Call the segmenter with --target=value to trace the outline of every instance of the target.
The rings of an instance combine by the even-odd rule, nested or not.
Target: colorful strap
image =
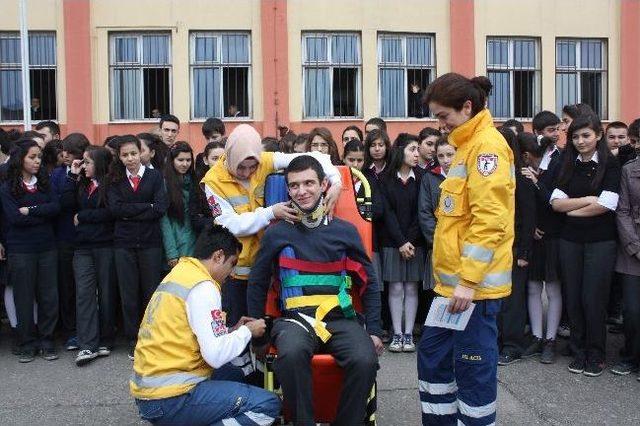
[[[283,287],[295,287],[318,286],[324,286],[343,287],[350,288],[351,284],[350,277],[335,275],[318,275],[313,274],[309,275],[296,275],[285,277],[282,281]]]

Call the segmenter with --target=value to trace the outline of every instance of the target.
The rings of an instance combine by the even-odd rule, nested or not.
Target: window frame
[[[510,88],[509,93],[509,116],[501,116],[495,115],[494,118],[499,120],[514,119],[525,121],[531,121],[535,115],[542,110],[542,95],[543,91],[542,72],[542,46],[540,37],[530,36],[521,36],[489,35],[486,37],[485,50],[485,64],[487,79],[490,72],[508,72]],[[515,94],[514,71],[530,71],[534,72],[533,105],[532,117],[519,117],[515,115]],[[534,45],[534,67],[515,66],[515,41],[533,41]],[[490,41],[506,41],[508,44],[507,61],[507,65],[489,63],[489,45]]]
[[[233,30],[227,31],[205,30],[192,30],[189,35],[189,54],[190,120],[196,122],[205,121],[208,117],[198,117],[194,116],[195,110],[194,69],[207,69],[216,68],[220,69],[220,89],[219,105],[222,116],[218,118],[224,121],[249,121],[253,120],[254,109],[253,104],[253,63],[252,40],[252,32],[249,30]],[[224,83],[223,74],[225,68],[244,68],[245,66],[248,70],[247,77],[247,96],[248,114],[236,117],[225,117],[224,104]],[[247,50],[248,52],[248,63],[243,63],[239,62],[225,63],[222,60],[222,35],[240,35],[247,36],[248,42]],[[216,37],[216,46],[217,60],[210,62],[196,62],[196,37],[203,36],[212,38]]]
[[[609,113],[609,53],[608,38],[590,37],[556,37],[554,45],[555,69],[554,67],[555,87],[555,96],[554,103],[558,109],[558,93],[557,76],[562,74],[567,75],[572,74],[576,74],[576,103],[583,103],[581,82],[583,72],[598,72],[602,74],[602,86],[601,91],[602,107],[602,111],[595,111],[599,116],[601,120],[607,120]],[[600,55],[601,68],[582,68],[581,63],[582,54],[580,45],[584,42],[599,42],[601,47],[600,51]],[[559,66],[558,61],[558,46],[564,42],[573,42],[575,45],[575,66]],[[556,111],[559,115],[562,111]]]
[[[28,57],[29,84],[31,84],[31,70],[54,70],[55,74],[55,106],[56,116],[44,118],[34,121],[50,120],[59,121],[59,104],[58,91],[59,87],[58,58],[58,39],[56,30],[28,30],[28,50],[30,53],[30,37],[33,35],[49,35],[53,36],[53,45],[55,50],[53,55],[54,61],[54,65],[32,65]],[[23,57],[18,63],[0,63],[0,70],[17,70],[21,71]],[[7,38],[20,40],[20,31],[0,31],[0,38]],[[17,125],[23,123],[24,119],[20,120],[3,120],[0,107],[0,124],[5,125]],[[33,117],[31,117],[31,122],[34,122]]]
[[[362,61],[362,34],[358,31],[303,31],[301,35],[301,53],[302,87],[301,85],[302,117],[302,121],[349,121],[358,120],[363,118]],[[329,103],[331,111],[331,116],[308,116],[306,109],[306,69],[321,69],[328,67],[329,71],[330,96]],[[356,93],[355,97],[356,115],[352,116],[335,116],[333,91],[334,85],[333,70],[341,68],[355,68],[357,73],[356,80]],[[334,64],[332,60],[333,55],[332,42],[332,36],[356,35],[356,48],[357,60],[355,64]],[[319,37],[327,37],[327,60],[311,62],[307,60],[307,47],[306,38]]]
[[[114,100],[115,96],[114,74],[114,70],[121,69],[133,69],[140,70],[141,74],[144,69],[157,68],[163,68],[168,69],[169,74],[168,78],[169,82],[169,109],[166,113],[173,114],[173,36],[172,31],[168,30],[132,31],[118,31],[109,31],[108,37],[109,95],[109,123],[116,123],[139,122],[144,123],[157,122],[158,118],[151,117],[147,118],[114,118]],[[168,60],[168,64],[164,65],[154,64],[143,64],[142,61],[144,56],[143,49],[143,36],[167,36],[169,41],[167,54]],[[137,62],[123,63],[116,64],[116,51],[115,47],[116,39],[120,37],[129,38],[137,38],[136,50]],[[141,108],[144,114],[144,84],[142,75],[140,79],[141,83],[139,89]]]
[[[382,91],[380,75],[382,69],[402,69],[404,72],[404,86],[408,88],[408,69],[432,70],[431,78],[427,85],[434,81],[437,77],[436,33],[422,33],[400,32],[401,33],[382,31],[377,33],[377,74],[378,82],[377,86],[378,94],[378,116],[382,117],[381,112],[382,110]],[[431,65],[410,65],[407,61],[407,38],[414,37],[426,37],[431,40]],[[382,65],[382,38],[401,38],[403,57],[403,62],[399,62],[395,63],[389,62]],[[393,120],[397,121],[410,120],[414,120],[433,121],[433,117],[430,112],[427,116],[420,118],[408,116],[409,104],[407,93],[405,93],[404,106],[404,116],[387,116],[383,117],[386,120]]]

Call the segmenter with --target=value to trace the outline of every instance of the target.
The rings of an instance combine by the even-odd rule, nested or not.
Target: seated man
[[[364,422],[368,395],[375,381],[377,366],[377,356],[382,350],[380,319],[380,296],[373,269],[363,247],[359,233],[353,225],[340,219],[329,220],[323,209],[323,195],[327,189],[328,183],[320,163],[312,156],[301,156],[294,159],[284,171],[292,206],[299,212],[300,222],[281,221],[267,228],[249,279],[248,292],[248,306],[250,315],[263,316],[274,263],[278,262],[281,285],[281,301],[283,317],[275,321],[271,336],[279,353],[273,368],[283,388],[285,401],[293,416],[295,425],[315,425],[313,412],[311,358],[315,352],[331,353],[345,373],[335,425],[356,425]],[[366,330],[356,319],[348,292],[352,278],[361,281]]]
[[[148,305],[139,332],[134,361],[134,369],[130,382],[130,391],[135,398],[142,418],[156,424],[215,424],[271,425],[280,412],[280,400],[274,393],[238,382],[245,377],[238,368],[228,364],[242,353],[252,337],[263,336],[266,327],[263,319],[256,320],[244,317],[229,333],[225,325],[225,315],[221,310],[221,286],[235,265],[242,247],[238,240],[224,227],[209,224],[197,239],[193,258],[183,257],[158,287]]]

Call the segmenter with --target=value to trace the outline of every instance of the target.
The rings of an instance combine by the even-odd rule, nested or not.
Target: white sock
[[[529,314],[532,334],[538,338],[542,338],[542,330],[543,326],[542,322],[543,318],[542,292],[543,284],[539,281],[528,281],[527,291],[528,295],[527,300]]]
[[[404,285],[404,326],[405,324],[404,331],[405,334],[412,334],[418,307],[418,282],[405,282]]]
[[[546,338],[552,340],[556,338],[557,330],[561,320],[562,312],[562,297],[561,284],[559,281],[545,282],[545,288],[548,300],[547,325]]]
[[[11,286],[6,286],[4,293],[4,302],[7,315],[11,327],[14,328],[17,326],[17,316],[15,304],[13,294],[13,290]]]
[[[402,321],[403,309],[404,289],[403,282],[391,282],[389,285],[389,294],[388,299],[391,318],[394,331],[394,334],[402,334]]]

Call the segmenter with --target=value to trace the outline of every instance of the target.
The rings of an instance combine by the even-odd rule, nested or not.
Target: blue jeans
[[[232,366],[227,365],[214,372],[214,378],[200,382],[188,393],[174,397],[154,400],[136,400],[141,418],[154,424],[163,425],[220,425],[233,423],[245,426],[269,426],[280,413],[281,405],[279,398],[273,393],[260,388],[241,383],[244,377],[240,369]]]
[[[496,318],[501,306],[501,300],[478,301],[466,327],[462,332],[443,328],[425,326],[418,348],[418,373],[423,425],[459,425],[476,426],[494,424],[496,417],[497,373],[497,361],[498,355]]]

